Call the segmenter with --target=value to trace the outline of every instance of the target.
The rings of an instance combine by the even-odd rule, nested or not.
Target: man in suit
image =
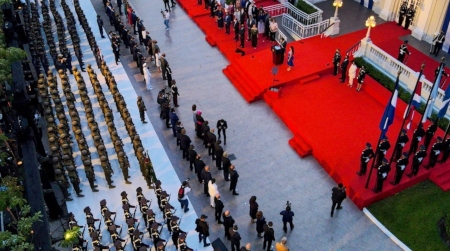
[[[239,33],[239,23],[237,19],[238,18],[234,18],[233,23],[233,29],[235,33],[235,41],[238,41]]]
[[[332,188],[332,206],[330,216],[333,217],[335,208],[336,209],[338,210],[342,209],[341,205],[342,201],[346,198],[346,192],[345,188],[342,183],[339,183],[337,187]]]
[[[383,188],[383,184],[388,174],[391,169],[388,164],[388,160],[385,158],[383,158],[382,163],[378,168],[377,175],[376,185],[374,189],[373,188],[373,192],[377,193],[381,192]]]
[[[216,167],[219,169],[217,170],[222,170],[222,156],[224,151],[221,145],[221,141],[220,139],[216,141],[214,145],[214,154],[216,162]]]
[[[212,178],[212,176],[210,172],[210,168],[209,166],[205,166],[203,170],[201,171],[201,175],[203,183],[204,189],[204,193],[207,197],[211,197],[210,196],[208,192],[208,183]]]
[[[233,193],[233,195],[238,195],[240,194],[236,192],[236,188],[239,176],[238,172],[235,170],[235,166],[234,165],[230,165],[230,172],[229,170],[230,176],[230,191],[234,192]]]
[[[344,83],[346,78],[348,63],[349,65],[349,57],[350,56],[346,55],[343,62],[342,61],[341,68],[341,76],[340,80],[341,79],[340,83]]]
[[[223,221],[222,223],[224,227],[225,232],[225,236],[229,241],[231,237],[230,232],[230,231],[233,226],[235,222],[235,221],[231,215],[230,214],[230,210],[229,212],[228,210],[223,213]]]
[[[208,155],[211,156],[212,154],[212,160],[215,160],[215,155],[214,151],[215,149],[215,145],[217,138],[215,134],[214,133],[214,129],[213,127],[210,131],[206,132],[205,136],[207,139]]]
[[[103,28],[104,24],[102,18],[101,20],[100,15],[97,15],[97,22],[98,26],[101,36],[101,38],[105,38],[103,32]]]
[[[287,43],[283,37],[280,40],[280,46],[282,50],[281,62],[284,62],[284,56],[286,51],[287,45]]]
[[[406,167],[409,163],[408,157],[408,153],[404,152],[401,156],[400,159],[397,160],[396,166],[396,170],[394,180],[395,181],[391,182],[392,185],[396,185],[399,184],[402,178],[404,171]]]
[[[434,49],[432,53],[431,51],[429,52],[435,55],[435,57],[437,57],[439,52],[442,48],[443,44],[445,40],[445,35],[444,31],[441,31],[432,41],[434,45],[433,49]]]
[[[234,225],[233,228],[229,229],[229,231],[231,242],[231,251],[239,251],[240,245],[241,236],[240,235],[238,232],[238,226],[236,225]]]
[[[215,206],[215,219],[218,223],[219,224],[223,224],[222,220],[221,222],[221,217],[224,207],[224,205],[220,198],[220,194],[217,193],[215,196],[214,200]]]
[[[255,17],[251,15],[250,15],[248,20],[247,21],[247,27],[248,37],[247,41],[250,41],[251,35],[251,28],[254,27],[252,26],[256,24]]]
[[[117,45],[116,41],[113,41],[113,46],[112,44],[113,50],[113,51],[115,58],[116,65],[118,65],[118,62],[121,60],[119,59],[120,53],[120,48],[118,44]]]
[[[401,62],[403,63],[404,59],[406,54],[410,55],[411,54],[408,49],[407,44],[408,44],[408,40],[405,40],[403,44],[400,46],[399,51],[398,57],[397,59]]]
[[[194,168],[194,165],[197,154],[197,153],[193,145],[190,145],[188,154],[189,154],[190,168],[191,172]]]
[[[165,58],[165,53],[162,53],[160,57],[161,68],[162,72],[163,80],[167,80],[166,75],[167,68],[169,65],[166,59]]]
[[[229,169],[231,165],[231,163],[228,157],[228,153],[225,151],[222,156],[223,170],[224,180],[226,181],[230,181],[229,178]]]
[[[450,137],[448,137],[443,143],[443,155],[440,161],[438,162],[441,163],[445,163],[447,160],[450,154]]]
[[[243,48],[244,48],[245,38],[245,28],[244,24],[241,24],[240,27],[239,31],[240,41],[240,47]]]
[[[273,227],[273,222],[269,221],[267,225],[266,223],[263,227],[264,228],[264,232],[263,239],[264,237],[263,246],[263,250],[264,250],[269,251],[271,250],[272,241],[275,241],[275,239]],[[267,246],[267,250],[266,250],[266,246]]]
[[[399,17],[398,24],[396,25],[400,26],[402,25],[408,8],[407,5],[407,1],[405,0],[402,4],[399,11]]]
[[[186,130],[183,128],[182,130],[181,128],[180,145],[181,149],[183,153],[182,158],[183,156],[183,159],[189,160],[188,149],[191,143],[191,140],[189,136],[187,135],[186,134]],[[192,168],[191,169],[192,171]]]
[[[209,245],[211,244],[206,242],[206,239],[209,235],[209,226],[207,222],[206,221],[207,216],[202,214],[199,220],[198,218],[195,223],[197,224],[196,230],[199,234],[199,241],[200,243],[203,239],[204,247],[210,246]]]
[[[365,175],[367,168],[368,163],[373,156],[374,156],[374,152],[372,148],[371,149],[371,145],[368,141],[366,144],[366,147],[362,152],[360,160],[360,171],[356,173],[360,176]]]
[[[334,69],[333,67],[333,76],[336,76],[338,73],[338,67],[340,64],[341,59],[340,50],[338,49],[337,48],[332,61]]]
[[[205,164],[201,158],[201,156],[199,153],[196,157],[195,164],[195,172],[197,175],[197,176],[199,183],[201,183],[203,182],[202,175],[202,170],[204,169],[205,165]]]

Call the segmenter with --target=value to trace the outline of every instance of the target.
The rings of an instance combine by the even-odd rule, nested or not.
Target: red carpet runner
[[[383,192],[378,194],[372,192],[376,178],[375,169],[368,189],[364,188],[367,177],[360,177],[355,174],[359,169],[359,158],[366,142],[371,142],[375,149],[380,132],[378,124],[391,93],[369,77],[366,78],[362,92],[355,92],[355,85],[351,90],[346,84],[340,84],[338,78],[331,75],[331,60],[336,48],[341,49],[341,54],[365,36],[366,30],[363,30],[334,38],[324,38],[316,37],[287,44],[295,49],[295,66],[291,72],[286,71],[287,65],[282,64],[276,77],[272,75],[272,55],[269,49],[272,44],[259,38],[257,50],[250,47],[250,42],[246,42],[245,56],[235,53],[236,45],[232,35],[226,35],[209,16],[209,12],[192,0],[179,0],[180,4],[206,34],[206,40],[213,46],[217,46],[231,63],[223,72],[247,101],[252,102],[263,98],[295,135],[289,143],[300,156],[304,157],[312,154],[322,166],[336,182],[342,182],[347,186],[348,196],[360,209],[389,196],[426,179],[434,172],[431,179],[450,183],[449,166],[437,165],[433,170],[427,171],[422,167],[417,177],[411,179],[405,176],[399,185],[393,187],[389,182],[393,180],[395,169],[394,164],[384,185]],[[401,41],[397,38],[411,33],[398,27],[393,23],[385,23],[372,30],[371,39],[378,46],[395,56]],[[439,64],[412,48],[412,55],[407,65],[417,70],[424,60],[427,64],[425,73],[428,78]],[[406,106],[405,102],[399,102],[396,114],[396,121],[390,128],[388,135],[393,146],[400,128],[402,115]],[[277,94],[266,90],[274,84],[282,87]],[[411,139],[416,123],[408,133]],[[435,137],[444,135],[439,130]],[[411,165],[408,165],[406,173],[410,172]],[[274,2],[266,1],[267,6]],[[404,149],[410,149],[408,144]],[[423,163],[429,163],[427,158]],[[393,148],[388,154],[389,158]]]

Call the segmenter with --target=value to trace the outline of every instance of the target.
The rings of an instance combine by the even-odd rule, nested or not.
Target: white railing
[[[281,38],[284,38],[284,41],[287,41],[287,37],[283,32],[282,33],[280,29],[278,29],[275,35],[275,40],[279,43],[281,43]]]
[[[285,13],[284,13],[282,17],[282,26],[287,30],[293,33],[302,39],[305,38],[310,37],[321,34],[328,26],[329,25],[329,21],[328,19],[324,21],[317,23],[309,25],[305,25],[296,20],[291,16]]]
[[[361,56],[372,64],[380,70],[388,75],[391,79],[395,80],[396,77],[399,70],[402,72],[400,76],[400,85],[406,89],[407,89],[411,94],[415,86],[419,73],[413,70],[399,61],[395,58],[384,51],[375,45],[371,42],[365,42],[363,40],[359,49],[356,56]],[[432,81],[427,80],[424,74],[421,79],[422,83],[422,87],[421,94],[423,103],[426,102],[430,94],[433,83]],[[445,94],[444,90],[439,88],[437,97],[434,104],[434,110],[438,110],[441,106]],[[447,112],[447,117],[450,116],[449,110]]]
[[[268,6],[263,8],[269,13],[270,17],[277,17],[282,15],[286,13],[293,17],[296,20],[304,24],[304,25],[308,25],[321,22],[322,21],[322,17],[323,11],[319,9],[313,5],[317,10],[317,12],[311,14],[307,14],[301,11],[296,7],[288,2],[284,3]]]

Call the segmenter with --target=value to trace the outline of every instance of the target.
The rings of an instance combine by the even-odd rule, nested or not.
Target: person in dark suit
[[[424,159],[427,155],[426,150],[424,145],[420,145],[420,150],[416,152],[413,158],[412,170],[411,173],[410,173],[406,175],[410,178],[412,178],[412,176],[416,176],[418,174],[419,168]]]
[[[224,140],[224,145],[226,145],[226,129],[228,128],[227,123],[228,122],[223,119],[221,119],[217,121],[217,123],[216,127],[218,131],[218,139],[221,139],[221,132],[223,132]]]
[[[247,27],[248,37],[247,41],[250,41],[251,39],[251,29],[255,24],[256,26],[256,21],[254,17],[255,16],[250,15],[247,21]]]
[[[229,14],[227,9],[226,11],[225,22],[226,34],[230,34],[230,28],[232,21],[232,17],[230,13]]]
[[[200,243],[203,239],[204,247],[210,246],[209,245],[211,244],[206,242],[206,238],[210,235],[209,230],[209,226],[207,222],[206,221],[207,216],[205,215],[201,215],[200,219],[197,219],[195,223],[197,225],[196,230],[199,234],[199,241]]]
[[[203,170],[201,172],[201,177],[203,182],[204,188],[204,193],[207,197],[211,197],[210,196],[208,192],[208,183],[212,178],[212,176],[210,172],[210,168],[209,166],[205,166]]]
[[[294,226],[293,222],[294,212],[292,211],[290,206],[289,205],[281,212],[280,213],[281,216],[282,214],[283,230],[286,234],[287,230],[287,225],[289,222],[291,231],[293,230]]]
[[[338,210],[342,209],[341,203],[346,197],[346,190],[342,183],[339,183],[337,187],[332,188],[332,206],[330,216],[333,217],[335,208],[336,209]]]
[[[240,41],[240,47],[243,48],[244,48],[245,38],[245,28],[244,24],[241,24],[240,27],[239,31]]]
[[[216,167],[219,169],[217,170],[222,170],[222,156],[224,151],[221,145],[221,141],[219,138],[214,145],[214,152],[216,163]]]
[[[239,33],[239,23],[237,19],[235,18],[234,17],[233,24],[233,29],[235,33],[235,41],[238,41]]]
[[[407,1],[405,0],[402,4],[399,10],[399,17],[398,24],[396,25],[400,26],[402,25],[408,8],[407,5]]]
[[[430,152],[429,164],[426,166],[425,167],[426,169],[433,168],[434,168],[435,165],[440,154],[443,149],[442,138],[439,136],[438,135],[436,143],[434,143]]]
[[[229,178],[229,169],[231,165],[231,163],[228,157],[228,153],[225,151],[222,156],[223,170],[224,180],[226,181],[230,181]]]
[[[105,38],[103,32],[103,28],[104,24],[102,19],[101,19],[100,15],[97,15],[97,22],[100,33],[101,34],[101,38]]]
[[[120,48],[118,44],[114,41],[113,42],[113,51],[115,58],[116,65],[118,65],[118,63],[120,60],[119,55],[120,57]]]
[[[222,216],[223,220],[222,224],[223,224],[225,232],[225,236],[229,241],[231,236],[230,234],[230,231],[232,228],[235,222],[235,221],[232,216],[231,216],[229,211],[228,210],[224,212]]]
[[[385,135],[384,137],[381,141],[378,147],[378,151],[377,153],[375,165],[378,166],[380,166],[382,161],[384,158],[387,152],[390,148],[390,144],[387,137]]]
[[[388,164],[388,160],[385,158],[383,158],[382,163],[378,168],[377,175],[376,185],[374,189],[373,188],[373,192],[377,193],[381,192],[383,188],[383,184],[388,174],[391,169]]]
[[[116,1],[119,11],[120,16],[122,16],[123,15],[122,10],[122,6],[121,8],[122,4],[122,0],[116,0]]]
[[[204,169],[205,165],[205,164],[201,158],[201,156],[199,153],[196,157],[195,164],[195,172],[197,175],[197,176],[199,183],[202,183],[203,179],[202,178],[202,170]]]
[[[406,167],[409,163],[408,157],[408,153],[404,152],[401,156],[401,158],[397,160],[396,167],[395,177],[393,182],[391,182],[392,185],[396,185],[400,183],[401,180]]]
[[[365,175],[367,168],[368,163],[373,156],[374,156],[374,152],[372,148],[371,149],[371,145],[368,141],[366,144],[366,147],[362,152],[360,160],[360,171],[356,173],[360,176]]]
[[[421,142],[422,138],[425,134],[422,123],[419,123],[418,126],[415,131],[414,130],[411,146],[410,144],[409,155],[410,155],[416,152],[418,148],[419,143]]]
[[[206,135],[207,140],[208,154],[210,157],[212,154],[212,160],[215,160],[215,152],[214,154],[216,140],[217,138],[215,134],[214,133],[214,128],[213,128],[209,130],[211,131],[206,132],[205,137]]]
[[[240,235],[238,232],[238,226],[236,225],[234,225],[233,228],[229,229],[229,231],[231,242],[231,251],[239,251],[240,245],[241,236]]]
[[[283,37],[280,40],[280,46],[282,51],[281,62],[284,62],[284,56],[286,51],[287,45],[287,43]]]
[[[340,65],[341,57],[340,50],[338,49],[337,48],[332,61],[334,69],[333,67],[333,76],[336,76],[338,73],[338,66]]]
[[[341,65],[341,76],[340,80],[341,79],[340,83],[344,83],[346,78],[348,63],[349,65],[349,57],[350,56],[346,55]]]
[[[415,14],[415,12],[416,12],[413,4],[411,4],[406,13],[406,17],[404,29],[407,30],[409,27],[414,18]]]
[[[365,68],[366,67],[362,66],[361,67],[358,74],[357,79],[357,86],[356,91],[360,91],[362,87],[366,73]]]
[[[174,108],[171,108],[170,111],[169,115],[170,119],[170,124],[171,122],[173,135],[174,137],[178,136],[176,134],[176,125],[179,120],[179,118]],[[189,143],[188,146],[190,143],[189,141]],[[186,149],[187,151],[187,148]]]
[[[215,220],[219,223],[217,224],[222,224],[221,217],[224,207],[224,205],[220,198],[220,194],[216,194],[214,199],[215,207]]]
[[[450,137],[448,137],[443,143],[443,155],[440,161],[438,162],[441,163],[445,163],[447,160],[450,154]]]
[[[432,43],[434,43],[434,45],[433,52],[429,52],[435,55],[435,57],[438,56],[439,51],[442,49],[443,44],[445,40],[445,35],[444,31],[442,31],[433,39]]]
[[[235,170],[235,166],[234,165],[230,165],[230,191],[234,192],[233,193],[233,195],[238,195],[240,194],[236,192],[236,188],[239,176],[238,172]]]
[[[435,133],[437,129],[437,127],[434,120],[430,120],[431,124],[428,127],[425,133],[425,139],[424,144],[426,148],[427,150]]]
[[[161,53],[163,54],[161,55],[159,60],[160,60],[161,69],[163,78],[163,80],[167,80],[166,76],[166,72],[167,68],[169,65],[166,59],[165,58],[165,53]]]
[[[191,140],[187,134],[186,136],[186,130],[183,128],[181,131],[180,144],[181,150],[182,148],[183,156],[182,154],[183,159],[189,160],[188,150],[191,143]]]
[[[190,145],[189,150],[189,154],[190,168],[191,172],[193,170],[195,166],[194,165],[197,154],[197,153],[193,145]]]
[[[396,151],[392,154],[394,155],[396,160],[400,159],[401,155],[402,155],[403,149],[407,142],[409,142],[409,138],[406,133],[407,133],[407,130],[403,129],[402,128],[401,134],[397,141],[397,144],[394,150]]]
[[[263,246],[263,250],[270,251],[271,250],[272,242],[273,241],[275,241],[275,239],[273,227],[273,222],[269,221],[268,224],[264,225]],[[267,250],[266,249],[267,246]]]

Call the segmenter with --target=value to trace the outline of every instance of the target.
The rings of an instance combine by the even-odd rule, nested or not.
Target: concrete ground
[[[131,0],[131,4],[142,19],[152,38],[157,40],[173,71],[173,78],[177,80],[181,97],[177,113],[184,125],[198,152],[202,154],[207,165],[212,165],[212,175],[216,180],[226,208],[230,210],[239,227],[242,238],[241,244],[252,243],[252,250],[262,250],[262,240],[256,237],[255,225],[250,222],[248,201],[252,195],[258,196],[259,210],[264,212],[267,221],[273,221],[277,242],[283,236],[287,236],[291,250],[401,250],[385,235],[349,200],[343,203],[343,208],[330,219],[331,190],[336,184],[316,161],[313,157],[302,159],[289,147],[288,141],[293,135],[263,101],[248,105],[221,71],[228,63],[218,50],[209,46],[202,32],[179,6],[171,12],[170,29],[166,32],[160,12],[164,5],[162,1],[143,1]],[[223,226],[214,223],[214,211],[209,205],[209,199],[203,195],[202,186],[196,181],[193,173],[189,171],[188,163],[182,159],[170,129],[166,129],[164,123],[159,118],[159,108],[156,102],[157,92],[166,85],[152,63],[151,65],[153,91],[146,91],[143,79],[127,51],[123,47],[121,62],[136,93],[144,98],[147,109],[147,114],[178,176],[172,178],[182,180],[190,177],[193,190],[189,198],[197,214],[207,214],[211,230],[210,241],[224,236]],[[224,149],[237,157],[232,161],[240,175],[238,186],[240,196],[233,196],[228,190],[228,185],[223,179],[222,173],[217,170],[200,141],[195,136],[191,110],[191,104],[196,104],[213,128],[218,119],[223,118],[228,121],[227,144]],[[294,221],[295,229],[283,234],[280,211],[284,209],[287,199],[291,202],[295,217]],[[96,10],[103,17],[106,31],[112,30],[105,13],[101,0],[91,0]],[[102,51],[107,56],[112,51]],[[229,242],[224,240],[225,245],[230,248]],[[98,28],[91,23],[93,30]]]

